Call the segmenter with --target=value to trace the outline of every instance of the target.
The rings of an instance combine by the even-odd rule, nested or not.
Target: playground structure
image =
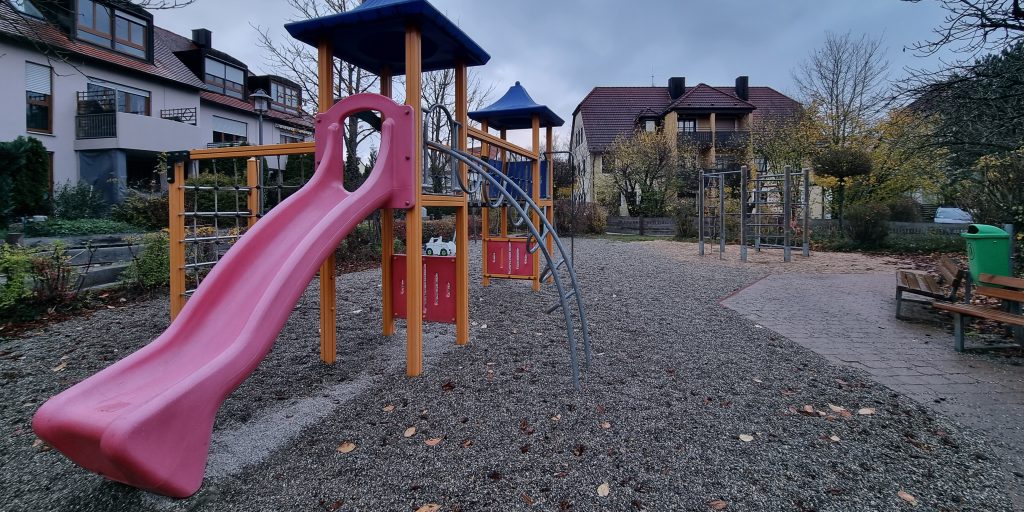
[[[170,176],[171,326],[152,343],[47,401],[33,417],[33,428],[39,437],[83,467],[120,482],[174,497],[189,497],[202,484],[214,418],[221,403],[263,360],[310,280],[320,273],[321,357],[328,364],[336,359],[335,248],[359,223],[376,211],[381,211],[383,335],[396,334],[396,318],[406,318],[406,374],[414,377],[422,372],[422,327],[424,320],[456,324],[456,344],[469,342],[469,209],[471,200],[492,209],[500,209],[526,230],[521,250],[533,257],[535,285],[550,279],[560,300],[547,311],[561,310],[565,322],[573,384],[579,389],[578,335],[583,341],[584,361],[589,368],[591,348],[585,310],[571,258],[552,226],[551,208],[533,200],[540,195],[539,112],[528,113],[534,130],[533,151],[468,126],[467,67],[486,64],[490,56],[426,0],[370,0],[344,13],[286,25],[292,37],[318,48],[319,114],[316,119],[316,142],[194,150],[178,156]],[[376,112],[381,134],[379,156],[365,183],[353,192],[343,188],[343,140],[346,118]],[[422,71],[455,69],[455,115],[442,106],[427,108],[429,115],[444,115],[451,141],[447,145],[426,138],[420,88]],[[457,212],[454,256],[423,256],[422,209],[430,207],[452,208]],[[381,94],[358,94],[334,103],[333,58],[345,60],[381,76]],[[519,157],[533,169],[528,191],[499,167],[469,151],[469,140]],[[445,191],[432,186],[436,168],[425,161],[431,151],[447,159],[451,174]],[[405,210],[406,254],[393,254],[395,210]],[[405,74],[406,106],[390,100],[393,76]],[[216,161],[231,168],[230,184],[219,180]],[[303,162],[311,156],[316,169],[307,182]],[[214,169],[210,183],[197,179],[203,169]],[[264,213],[268,199],[279,202]],[[243,179],[237,159],[245,161]]]
[[[718,239],[718,258],[723,259],[729,230],[727,223],[728,218],[736,218],[738,222],[737,234],[740,248],[740,260],[746,263],[749,247],[759,252],[763,249],[782,249],[784,262],[790,262],[795,241],[799,239],[803,257],[810,256],[809,235],[810,216],[809,201],[809,169],[795,171],[787,165],[782,172],[770,173],[751,173],[747,165],[733,170],[700,171],[698,194],[698,249],[701,256],[705,256],[707,240]],[[738,189],[736,212],[729,212],[728,193],[730,189]]]

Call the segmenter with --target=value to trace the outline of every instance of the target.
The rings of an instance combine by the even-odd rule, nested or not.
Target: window
[[[280,144],[286,144],[303,142],[303,139],[297,135],[281,133],[280,136]]]
[[[87,87],[89,98],[106,103],[105,107],[114,111],[142,115],[150,115],[150,92],[95,79],[91,79]]]
[[[680,119],[678,122],[678,132],[695,132],[697,128],[697,123],[696,119]]]
[[[47,133],[52,133],[52,68],[26,61],[26,97],[27,101],[26,120],[26,130]]]
[[[213,116],[213,143],[240,143],[247,141],[247,124],[243,122],[217,116]]]
[[[272,109],[285,111],[298,111],[299,107],[299,93],[297,89],[280,84],[276,82],[271,82],[271,90],[270,95],[272,99],[271,104]]]
[[[656,121],[654,120],[646,120],[645,123],[645,131],[650,132],[654,132],[656,129]]]
[[[242,84],[245,82],[245,72],[241,69],[207,57],[205,61],[205,80],[207,89],[216,92],[240,99],[244,98],[244,88]]]
[[[77,37],[88,42],[142,59],[147,58],[147,28],[148,22],[122,11],[116,10],[91,0],[78,0],[77,17]]]

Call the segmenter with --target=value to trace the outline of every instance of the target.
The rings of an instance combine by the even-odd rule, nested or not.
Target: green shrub
[[[670,212],[675,220],[676,226],[676,237],[681,239],[692,238],[696,238],[699,234],[697,229],[698,215],[695,199],[681,199],[671,206]]]
[[[32,282],[33,278],[33,257],[30,249],[6,245],[0,245],[0,276],[4,277],[4,281],[0,286],[0,323],[23,319],[31,316],[31,298],[33,294]]]
[[[215,211],[226,212],[236,211],[241,212],[248,212],[248,196],[246,191],[239,191],[235,187],[246,187],[245,174],[245,169],[243,166],[241,176],[234,176],[224,173],[201,172],[195,177],[186,179],[187,186],[212,187],[214,190],[194,190],[186,189],[185,207],[186,211],[211,212]]]
[[[0,246],[0,274],[5,280],[0,286],[0,323],[29,320],[37,317],[49,308],[74,303],[77,299],[77,272],[69,263],[70,259],[62,245],[58,244],[52,247],[44,249],[20,248],[7,245]]]
[[[170,281],[169,262],[169,252],[170,244],[169,235],[164,231],[146,234],[141,240],[143,247],[140,253],[136,255],[132,262],[122,275],[122,282],[126,285],[141,289],[149,289],[167,287]]]
[[[168,219],[169,212],[168,197],[167,193],[155,194],[147,194],[131,191],[122,203],[111,208],[111,219],[122,222],[147,230],[155,231],[167,228],[169,224]]]
[[[896,222],[922,222],[922,207],[920,203],[911,198],[901,198],[886,203],[890,211],[890,220]]]
[[[27,237],[51,237],[74,236],[129,233],[137,233],[139,229],[127,223],[106,219],[84,219],[72,220],[50,219],[44,222],[26,224],[24,231]]]
[[[336,250],[336,257],[339,262],[356,262],[379,261],[381,256],[381,242],[379,234],[379,225],[375,222],[362,222],[342,242]]]
[[[48,306],[64,304],[74,301],[77,296],[77,273],[70,263],[70,258],[62,244],[58,243],[50,249],[37,253],[33,259],[34,294],[36,302]]]
[[[75,185],[65,184],[56,191],[54,198],[54,216],[59,219],[70,220],[103,218],[109,209],[102,193],[87,183],[79,183]]]
[[[884,204],[874,203],[862,203],[851,205],[846,212],[847,234],[859,247],[868,249],[880,247],[889,233],[888,221],[889,217],[889,209]]]
[[[569,199],[560,199],[555,201],[555,227],[560,236],[568,236],[572,233],[579,234],[603,234],[607,225],[607,217],[601,207],[595,203],[576,203]]]
[[[906,234],[904,235],[890,235],[885,243],[884,248],[889,251],[908,254],[921,253],[966,253],[965,239],[957,235],[929,234]]]
[[[32,137],[19,137],[13,141],[0,143],[0,206],[0,226],[6,226],[10,216],[23,216],[49,213],[49,199],[50,168],[48,152],[45,147],[39,140]]]

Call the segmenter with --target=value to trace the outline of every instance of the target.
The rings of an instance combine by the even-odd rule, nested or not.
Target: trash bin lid
[[[980,224],[972,224],[968,226],[967,231],[961,234],[961,237],[973,239],[1008,239],[1010,234],[998,227],[990,225]]]

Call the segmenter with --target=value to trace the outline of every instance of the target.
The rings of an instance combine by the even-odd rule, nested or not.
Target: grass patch
[[[51,219],[44,222],[27,224],[24,231],[25,237],[50,237],[130,233],[139,233],[140,229],[124,222],[105,219],[81,219],[73,220]]]
[[[871,248],[862,247],[848,237],[833,234],[824,236],[812,236],[813,249],[819,251],[881,253],[892,254],[966,253],[966,247],[964,239],[959,236],[953,236],[933,234],[891,234],[880,244]]]
[[[609,234],[594,235],[577,235],[578,237],[585,238],[592,238],[622,242],[637,242],[663,240],[676,240],[670,236],[656,236],[642,235],[620,234]]]

